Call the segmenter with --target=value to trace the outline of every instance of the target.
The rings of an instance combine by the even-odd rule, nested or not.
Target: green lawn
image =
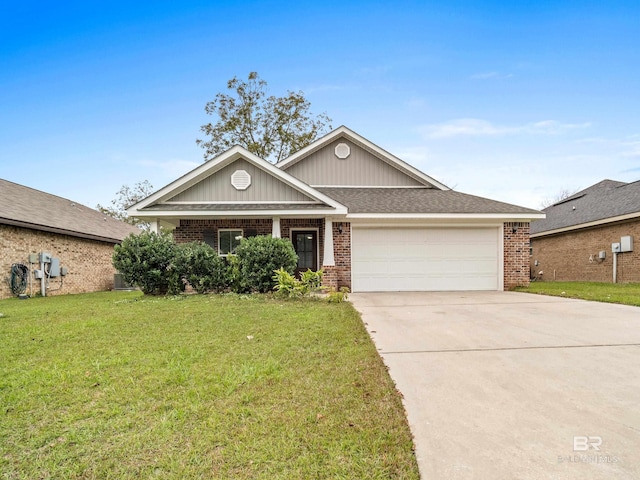
[[[108,292],[92,294],[0,301],[0,470],[2,479],[230,478],[300,479],[313,478],[418,478],[417,466],[401,400],[359,318],[350,304],[330,304],[319,301],[285,302],[262,296],[186,296],[162,298],[144,297],[139,292]]]
[[[573,298],[612,303],[618,303],[636,306],[640,306],[640,283],[613,284],[609,283],[583,282],[532,282],[529,287],[521,287],[516,289],[517,291],[540,294]]]

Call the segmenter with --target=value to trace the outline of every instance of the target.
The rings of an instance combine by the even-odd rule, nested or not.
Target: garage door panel
[[[421,291],[454,290],[496,290],[498,286],[499,247],[497,227],[485,228],[362,228],[354,227],[352,235],[352,277],[354,291]]]

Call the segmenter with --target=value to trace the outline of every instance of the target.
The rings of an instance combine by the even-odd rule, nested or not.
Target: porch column
[[[156,218],[149,222],[150,224],[150,231],[156,233],[160,234],[160,223],[157,218]]]
[[[324,244],[323,267],[328,266],[335,266],[334,251],[332,220],[325,216]]]
[[[275,238],[281,238],[280,222],[280,218],[278,217],[273,217],[272,222],[272,237]]]

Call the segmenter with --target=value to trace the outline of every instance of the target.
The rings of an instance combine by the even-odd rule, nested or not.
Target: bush
[[[315,272],[309,269],[301,274],[300,281],[288,272],[283,269],[279,269],[274,272],[276,274],[272,277],[275,282],[274,290],[279,297],[294,298],[310,295],[313,291],[317,291],[321,286],[323,271],[319,270]]]
[[[335,289],[331,289],[327,295],[327,299],[329,303],[342,303],[348,298],[348,294],[351,290],[347,287],[341,287],[339,291],[335,291]]]
[[[176,266],[176,271],[180,273],[181,280],[191,285],[196,292],[201,294],[213,291],[218,292],[222,291],[229,287],[231,281],[230,274],[230,270],[223,258],[221,258],[213,248],[202,242],[193,242],[178,245],[179,254],[177,255]]]
[[[161,295],[171,292],[180,291],[180,272],[176,272],[175,263],[178,248],[170,234],[164,233],[145,232],[138,234],[132,234],[125,238],[121,244],[115,246],[115,250],[112,258],[114,267],[122,274],[125,282],[129,284],[138,286],[144,294]]]
[[[275,270],[283,269],[292,275],[297,264],[297,256],[292,244],[288,239],[274,238],[270,236],[257,236],[242,240],[236,251],[238,265],[235,291],[250,291],[267,292],[272,290],[275,284],[273,274]]]

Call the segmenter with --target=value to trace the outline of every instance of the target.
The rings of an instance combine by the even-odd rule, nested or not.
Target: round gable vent
[[[236,170],[231,176],[231,184],[238,190],[246,190],[251,184],[251,176],[247,171],[243,170]]]
[[[348,144],[344,143],[339,143],[335,148],[335,155],[340,159],[346,159],[350,154],[350,148]]]

